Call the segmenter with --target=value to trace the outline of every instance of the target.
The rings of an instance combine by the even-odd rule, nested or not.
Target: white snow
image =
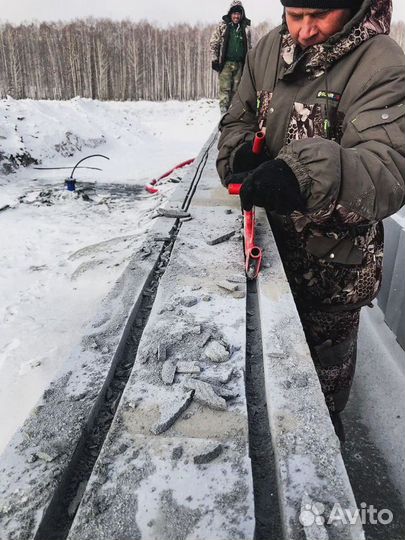
[[[196,102],[100,102],[77,98],[66,102],[15,100],[0,100],[0,150],[6,157],[25,150],[41,162],[40,167],[72,166],[81,158],[94,153],[106,154],[111,161],[96,158],[83,164],[102,168],[103,172],[80,169],[75,174],[79,187],[85,187],[91,200],[86,200],[79,194],[65,191],[63,181],[71,170],[39,171],[31,167],[21,168],[14,174],[0,177],[0,326],[0,452],[24,420],[79,339],[86,322],[96,313],[99,303],[123,270],[127,261],[149,226],[154,209],[167,199],[175,184],[168,182],[162,184],[159,195],[152,196],[143,190],[143,185],[180,162],[196,156],[219,119],[218,103],[209,99]],[[124,190],[122,184],[129,184],[131,189]]]

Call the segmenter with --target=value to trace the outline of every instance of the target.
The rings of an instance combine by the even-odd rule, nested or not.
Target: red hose
[[[164,179],[171,175],[174,171],[182,168],[193,163],[195,159],[196,158],[194,158],[185,161],[177,165],[170,170],[165,173],[158,178],[150,181],[149,184],[145,185],[145,190],[152,194],[154,194],[158,192],[158,188],[154,187],[159,181]]]

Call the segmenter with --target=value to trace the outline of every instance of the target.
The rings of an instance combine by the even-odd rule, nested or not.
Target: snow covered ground
[[[143,185],[185,159],[195,157],[219,120],[218,104],[214,101],[152,103],[148,102],[100,102],[77,98],[67,102],[38,101],[9,99],[0,101],[0,172],[0,279],[0,452],[23,421],[80,337],[82,328],[97,310],[98,304],[122,271],[133,250],[141,242],[156,207],[164,203],[176,184],[169,182],[163,184],[158,195],[152,196],[143,190]],[[95,157],[83,165],[101,167],[103,171],[80,169],[75,174],[80,190],[74,194],[65,190],[63,180],[70,174],[69,170],[35,170],[32,166],[18,169],[12,174],[4,174],[13,164],[9,156],[26,155],[40,161],[39,167],[71,167],[81,158],[94,153],[106,154],[110,161]]]

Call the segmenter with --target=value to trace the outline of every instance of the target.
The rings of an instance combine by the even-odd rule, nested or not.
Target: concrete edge
[[[340,504],[341,508],[356,512],[356,503],[340,450],[340,445],[334,431],[291,292],[265,212],[257,210],[258,234],[257,243],[262,246],[264,253],[264,266],[258,278],[258,290],[262,331],[264,370],[269,419],[273,441],[285,540],[308,539],[364,540],[364,534],[359,520],[353,525],[330,526],[324,523],[330,515],[334,504]],[[317,525],[315,518],[318,506],[322,519]]]

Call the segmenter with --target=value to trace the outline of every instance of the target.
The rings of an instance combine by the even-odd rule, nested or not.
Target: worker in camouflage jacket
[[[246,68],[228,113],[222,118],[217,167],[224,184],[242,182],[241,201],[245,210],[257,205],[268,210],[273,229],[335,429],[342,441],[344,434],[340,413],[346,405],[355,370],[357,336],[361,306],[369,305],[380,289],[383,257],[383,234],[382,219],[398,211],[405,203],[405,61],[403,51],[389,36],[392,8],[391,0],[295,0],[281,0],[284,7],[283,24],[266,35],[248,55]],[[260,157],[251,153],[254,134],[259,129],[266,129],[266,150]]]
[[[227,111],[240,81],[247,52],[251,49],[251,36],[250,27],[251,21],[246,18],[244,9],[242,3],[238,0],[234,0],[231,5],[228,14],[224,15],[220,23],[213,33],[210,40],[210,48],[212,56],[212,68],[219,73],[220,101],[220,109],[223,114]]]

